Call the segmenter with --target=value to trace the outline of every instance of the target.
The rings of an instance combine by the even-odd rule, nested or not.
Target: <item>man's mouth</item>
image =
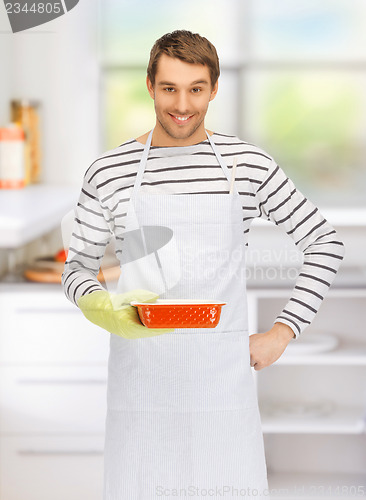
[[[192,117],[194,115],[189,115],[184,116],[180,115],[174,115],[169,113],[174,122],[180,124],[184,124],[188,122]]]

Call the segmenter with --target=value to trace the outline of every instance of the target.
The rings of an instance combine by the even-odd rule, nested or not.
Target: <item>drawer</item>
[[[65,436],[61,437],[7,437],[0,440],[0,498],[4,500],[101,500],[103,496],[103,456],[104,440],[103,436],[75,437]]]
[[[60,433],[73,434],[104,433],[106,410],[106,392],[107,366],[97,367],[8,367],[0,367],[0,428],[2,434],[38,433]]]
[[[76,363],[106,363],[108,358],[110,333],[89,322],[78,308],[69,302],[61,290],[44,291],[30,287],[29,292],[24,291],[8,293],[0,292],[0,363]]]

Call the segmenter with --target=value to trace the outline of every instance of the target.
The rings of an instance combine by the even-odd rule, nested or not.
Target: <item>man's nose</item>
[[[189,94],[188,96],[186,92],[179,92],[178,94],[177,92],[176,107],[180,114],[184,114],[189,111]]]

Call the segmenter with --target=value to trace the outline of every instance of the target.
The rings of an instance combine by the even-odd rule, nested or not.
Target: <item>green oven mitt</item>
[[[86,318],[93,323],[110,332],[124,338],[132,339],[156,336],[174,331],[174,329],[153,329],[145,327],[140,321],[136,307],[130,305],[130,301],[153,302],[160,296],[152,292],[141,289],[137,289],[123,294],[114,294],[103,290],[95,291],[91,293],[80,297],[77,303]]]

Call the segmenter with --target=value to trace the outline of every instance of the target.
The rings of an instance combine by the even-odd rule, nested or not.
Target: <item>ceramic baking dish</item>
[[[211,328],[216,327],[219,322],[222,306],[227,303],[218,301],[176,299],[172,300],[164,299],[158,299],[152,303],[144,303],[136,301],[131,302],[132,305],[137,307],[140,320],[147,328]]]

